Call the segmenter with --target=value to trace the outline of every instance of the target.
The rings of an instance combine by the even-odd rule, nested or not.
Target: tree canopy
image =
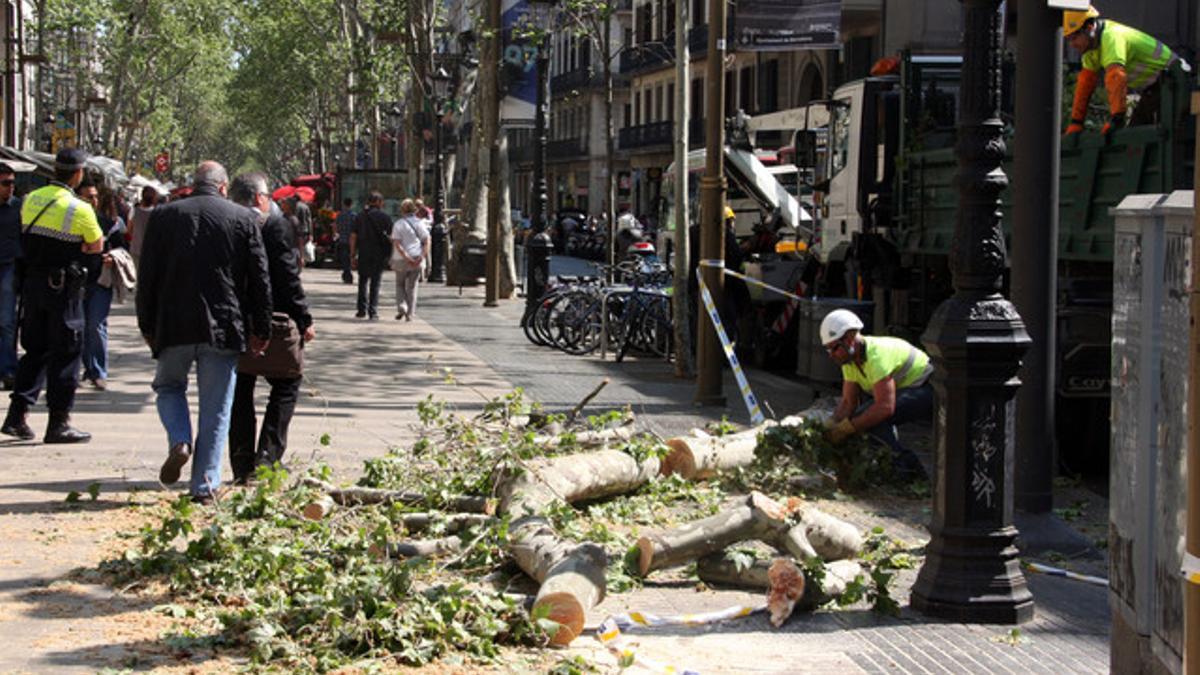
[[[58,110],[88,107],[94,129],[81,144],[122,160],[133,170],[147,171],[157,152],[174,150],[176,166],[189,167],[201,159],[217,159],[233,170],[259,168],[281,178],[332,163],[333,155],[354,153],[356,141],[370,141],[378,131],[378,105],[403,99],[408,71],[398,45],[377,38],[400,29],[407,4],[401,0],[46,0],[35,38],[52,61],[41,69],[43,101]]]

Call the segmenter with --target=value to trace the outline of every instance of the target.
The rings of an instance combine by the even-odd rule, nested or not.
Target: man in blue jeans
[[[265,250],[254,213],[227,200],[228,174],[220,164],[206,160],[196,170],[191,197],[154,209],[146,231],[139,271],[137,306],[139,328],[158,363],[153,385],[159,415],[168,437],[168,455],[160,471],[160,482],[170,485],[178,480],[182,468],[194,454],[189,494],[201,504],[210,501],[221,480],[221,466],[229,431],[237,361],[241,352],[264,353],[270,338],[272,303]],[[186,395],[189,371],[195,362],[199,400],[198,428],[194,440]]]
[[[21,228],[20,217],[21,201],[14,197],[15,185],[15,172],[10,165],[0,162],[0,389],[12,390],[17,362],[15,337],[16,329],[16,280],[15,267],[20,254],[20,236]]]

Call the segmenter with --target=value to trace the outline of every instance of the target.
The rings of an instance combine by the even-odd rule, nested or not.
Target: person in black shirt
[[[265,376],[271,390],[255,447],[256,420],[254,398],[257,376],[247,367],[243,356],[237,376],[229,432],[230,461],[235,483],[246,484],[253,480],[256,467],[281,461],[286,450],[288,430],[299,397],[302,375],[291,377]],[[248,173],[235,178],[229,190],[230,200],[253,209],[259,223],[267,259],[274,312],[285,314],[294,322],[301,337],[300,344],[301,349],[316,336],[300,277],[298,254],[290,224],[280,215],[272,215],[266,177],[261,173]]]
[[[17,362],[15,337],[16,331],[16,263],[21,254],[20,243],[21,224],[20,219],[21,201],[15,197],[15,171],[8,164],[0,163],[0,386],[5,390],[12,390]]]
[[[390,237],[393,223],[389,215],[382,210],[383,198],[380,192],[370,192],[366,209],[356,218],[350,241],[350,253],[353,268],[359,271],[356,318],[363,318],[369,316],[371,320],[378,320],[378,303],[381,278],[390,258],[392,246]]]

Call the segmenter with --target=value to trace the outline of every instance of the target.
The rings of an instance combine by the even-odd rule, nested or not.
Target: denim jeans
[[[206,344],[188,344],[165,347],[158,356],[157,369],[152,387],[157,396],[156,404],[159,416],[168,436],[168,448],[180,443],[191,443],[193,448],[190,492],[194,495],[208,495],[220,485],[222,461],[230,428],[230,415],[235,386],[235,375],[238,356],[236,351],[216,348]],[[188,375],[194,361],[196,366],[199,399],[198,432],[193,440],[187,396]]]
[[[927,382],[919,387],[901,389],[896,392],[895,409],[891,418],[868,430],[868,434],[886,444],[892,449],[894,458],[905,459],[916,456],[901,444],[896,427],[901,424],[916,421],[930,422],[933,414],[934,392],[931,384]],[[863,413],[873,404],[873,400],[868,400],[860,404],[853,416],[857,416]]]
[[[113,297],[113,290],[94,283],[88,286],[84,302],[85,323],[82,359],[85,379],[107,379],[108,328],[107,323]]]
[[[16,310],[17,298],[15,286],[15,262],[0,264],[0,377],[14,377],[17,364],[17,358],[15,337],[16,331]]]

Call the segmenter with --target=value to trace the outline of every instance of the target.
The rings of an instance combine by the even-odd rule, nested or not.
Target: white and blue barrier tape
[[[607,649],[625,663],[638,665],[652,672],[667,675],[699,675],[698,671],[658,662],[638,656],[633,647],[626,642],[621,631],[638,626],[647,627],[670,626],[699,626],[744,617],[766,610],[766,604],[754,606],[738,605],[706,613],[669,616],[662,616],[641,612],[633,612],[607,617],[597,628],[596,637]]]
[[[1108,587],[1108,579],[1100,577],[1073,572],[1063,569],[1049,566],[1033,562],[1025,562],[1024,567],[1029,571],[1050,576],[1062,577],[1095,585]]]
[[[727,359],[733,372],[744,403],[750,415],[752,425],[760,425],[765,421],[765,417],[747,379],[734,350],[733,346],[726,333],[709,290],[702,279],[699,279],[699,286],[703,303],[719,339]],[[702,263],[710,263],[714,261],[702,261]]]

